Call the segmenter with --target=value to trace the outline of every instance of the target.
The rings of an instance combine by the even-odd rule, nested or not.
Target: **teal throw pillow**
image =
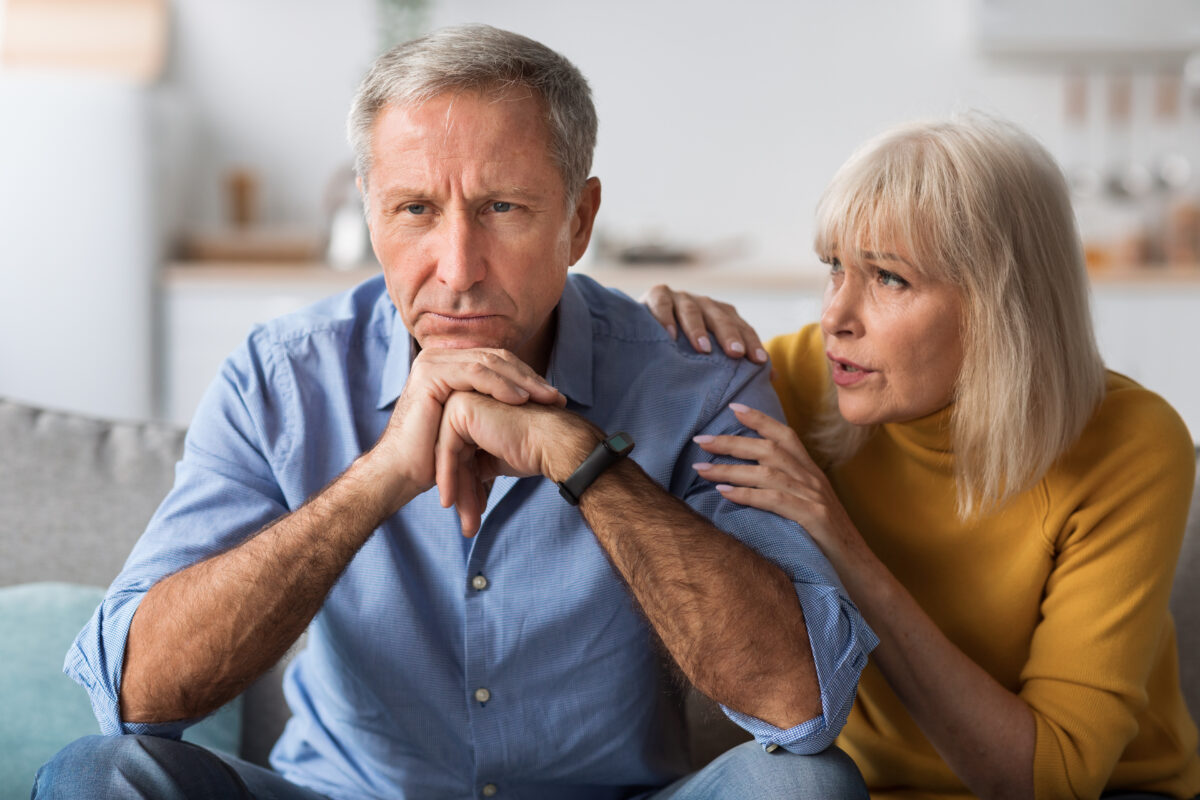
[[[65,654],[104,596],[102,588],[64,583],[32,583],[0,588],[0,698],[4,712],[0,717],[0,800],[27,800],[37,769],[68,743],[83,736],[100,733],[86,692],[62,672]],[[238,699],[186,732],[183,738],[201,745],[237,754],[240,737],[242,705]]]

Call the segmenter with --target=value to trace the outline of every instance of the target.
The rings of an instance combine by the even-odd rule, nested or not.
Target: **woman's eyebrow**
[[[859,257],[867,260],[880,261],[895,261],[910,267],[914,267],[908,260],[896,254],[888,252],[860,251]]]

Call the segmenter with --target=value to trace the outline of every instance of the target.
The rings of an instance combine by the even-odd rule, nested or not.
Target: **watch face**
[[[624,452],[634,446],[632,441],[625,433],[617,433],[609,438],[609,444],[612,449],[619,453]]]

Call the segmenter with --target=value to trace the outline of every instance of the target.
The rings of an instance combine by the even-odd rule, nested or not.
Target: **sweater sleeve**
[[[1153,667],[1171,641],[1168,603],[1189,504],[1195,466],[1190,436],[1177,414],[1160,398],[1115,375],[1101,408],[1080,439],[1042,484],[1046,499],[1045,539],[1054,561],[1046,586],[1028,660],[1022,671],[1020,694],[1034,712],[1036,735],[1034,770],[1036,798],[1099,797],[1129,742],[1138,734],[1137,714],[1146,708]]]

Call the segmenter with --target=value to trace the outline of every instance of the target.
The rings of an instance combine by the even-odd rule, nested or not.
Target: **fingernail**
[[[712,435],[703,434],[692,437],[694,442],[700,444],[706,444],[711,442],[716,438]]]
[[[714,488],[719,491],[723,493],[727,491],[731,490],[735,487],[725,484],[717,484]]]
[[[704,472],[712,468],[712,464],[707,462],[701,462],[691,465],[695,470],[699,472]]]
[[[711,353],[712,348],[710,340],[706,337],[701,337],[696,341],[700,350],[705,353]]]
[[[517,392],[521,397],[528,398],[530,397],[530,393],[522,387],[518,386],[519,387],[515,387]]]
[[[728,349],[733,352],[741,354],[745,352],[745,348],[743,344],[735,341],[729,344]]]
[[[755,358],[759,361],[765,363],[769,357],[767,352],[763,348],[758,348],[755,352]]]
[[[677,338],[677,327],[672,324],[667,326],[666,330],[671,339],[673,340]]]
[[[750,408],[743,404],[735,402],[731,402],[729,405],[730,408],[736,412],[742,413],[750,410]]]

